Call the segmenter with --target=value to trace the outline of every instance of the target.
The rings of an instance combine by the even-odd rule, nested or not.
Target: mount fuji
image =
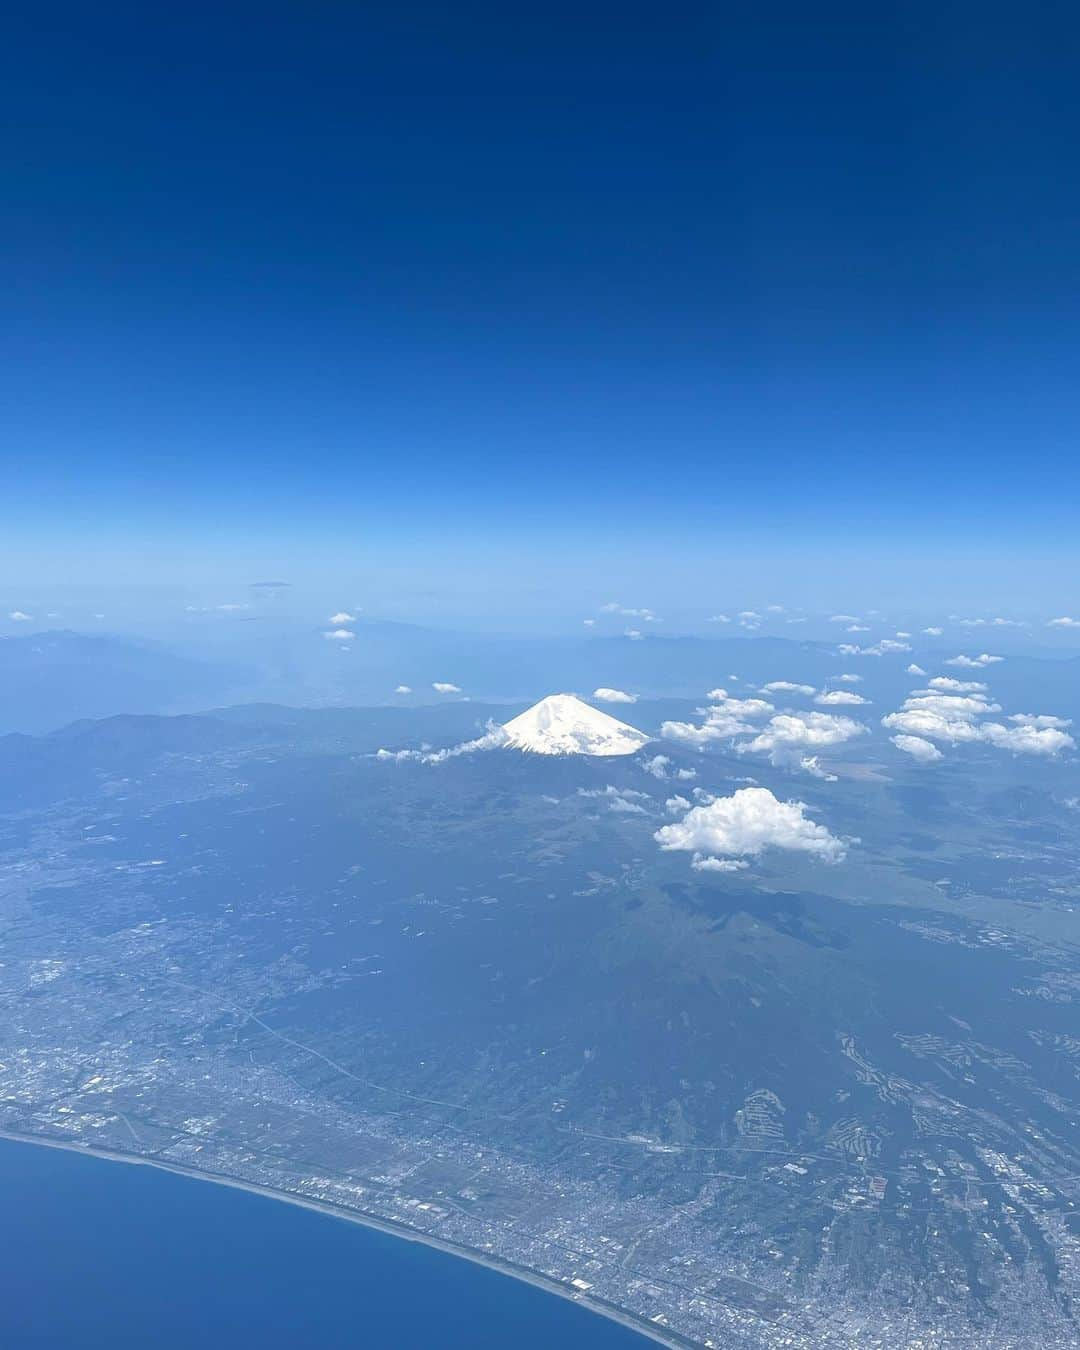
[[[610,756],[633,754],[651,739],[643,732],[593,707],[571,694],[556,694],[543,699],[504,725],[504,746],[536,754]]]

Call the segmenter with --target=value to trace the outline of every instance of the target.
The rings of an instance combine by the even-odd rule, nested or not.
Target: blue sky
[[[1065,607],[1076,585],[1080,186],[1076,179],[1080,21],[1051,6],[768,7],[618,6],[311,7],[237,4],[160,12],[122,5],[62,6],[13,19],[2,64],[14,124],[0,237],[8,322],[0,336],[6,500],[0,565],[19,585],[236,587],[270,574],[310,586],[348,582],[391,610],[424,593],[465,615],[534,603],[550,612],[615,593],[662,605],[777,599],[798,604],[918,603],[936,586],[944,604]]]

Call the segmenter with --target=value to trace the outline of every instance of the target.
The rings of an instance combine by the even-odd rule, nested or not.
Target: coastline
[[[394,1222],[289,1192],[258,1185],[230,1175],[202,1170],[141,1155],[48,1136],[21,1133],[5,1128],[0,1130],[0,1138],[19,1143],[57,1149],[109,1162],[151,1167],[193,1180],[221,1185],[317,1212],[331,1218],[359,1224],[394,1237],[432,1248],[533,1286],[571,1302],[672,1350],[698,1350],[698,1343],[641,1319],[609,1302],[572,1289],[541,1273],[477,1250],[458,1245]]]

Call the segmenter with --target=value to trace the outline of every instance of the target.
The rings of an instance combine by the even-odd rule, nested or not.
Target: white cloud
[[[617,703],[632,704],[637,702],[638,695],[628,693],[618,689],[601,687],[594,690],[592,697],[598,700],[611,703]]]
[[[595,619],[591,618],[587,618],[582,621],[584,626],[592,627],[595,626]]]
[[[854,692],[845,690],[827,690],[818,694],[815,699],[815,703],[824,706],[834,706],[845,705],[852,706],[869,704],[869,700]]]
[[[776,766],[798,767],[824,777],[814,758],[814,752],[843,743],[868,731],[864,725],[847,717],[814,711],[803,713],[775,713],[774,706],[762,699],[739,699],[730,697],[723,688],[710,691],[711,705],[702,711],[705,721],[700,725],[682,722],[664,722],[660,732],[664,738],[683,742],[701,749],[711,743],[728,741],[738,753],[765,753]],[[767,717],[765,726],[754,725]],[[738,737],[750,737],[739,742]]]
[[[853,616],[845,614],[835,614],[830,617],[829,622],[834,623],[841,623],[848,624],[858,622],[857,616]]]
[[[913,675],[925,676],[927,672],[919,665],[913,662],[906,667],[906,673]]]
[[[984,723],[982,729],[986,740],[999,748],[1006,749],[1014,753],[1024,753],[1054,756],[1064,749],[1075,748],[1075,742],[1072,736],[1056,728],[1025,724],[1012,727],[1007,727],[999,723]]]
[[[749,863],[742,859],[720,858],[695,854],[690,865],[695,871],[734,872],[745,870],[749,867]]]
[[[772,763],[778,766],[788,765],[805,760],[805,752],[812,752],[836,746],[866,733],[868,729],[865,725],[845,716],[816,712],[802,713],[781,713],[771,718],[765,728],[747,742],[741,742],[734,747],[740,753],[767,753]]]
[[[686,851],[694,854],[694,865],[700,870],[714,870],[710,859],[736,859],[759,856],[769,849],[803,852],[827,862],[838,862],[845,856],[846,846],[823,826],[808,818],[806,804],[800,801],[781,802],[767,788],[749,787],[690,809],[682,819],[662,827],[653,836],[664,851]]]
[[[973,681],[962,681],[949,677],[939,676],[929,679],[929,685],[932,689],[956,693],[986,693],[988,686],[984,683]]]
[[[850,644],[841,644],[838,651],[845,655],[858,655],[879,657],[888,653],[912,650],[907,642],[890,639],[881,639],[876,645],[866,647]]]
[[[577,796],[585,798],[607,800],[611,810],[624,813],[644,814],[644,808],[637,803],[651,801],[649,794],[628,788],[620,789],[611,784],[599,789],[577,789]]]
[[[356,622],[356,616],[344,611],[339,611],[330,617],[328,621],[333,625],[342,625]]]
[[[8,614],[9,619],[14,622],[33,622],[33,616],[19,609],[15,609]]]
[[[943,633],[943,628],[936,626],[932,626],[923,629],[922,631],[925,635],[934,636],[941,636]]]
[[[447,760],[464,755],[496,749],[505,744],[507,737],[503,728],[493,723],[489,723],[486,733],[479,738],[451,747],[435,751],[426,749],[416,750],[407,749],[395,751],[380,748],[375,755],[375,759],[386,762],[416,762],[430,765],[441,764]]]
[[[870,630],[869,626],[853,623],[846,628],[845,631],[851,633],[862,633],[869,632]]]
[[[1005,658],[984,653],[972,658],[962,654],[947,660],[944,664],[956,667],[975,668],[983,668],[991,664],[1000,662]]]
[[[643,635],[640,630],[629,628],[624,629],[624,636],[632,640],[643,640]]]
[[[761,699],[739,699],[730,697],[723,688],[711,690],[707,697],[714,702],[703,713],[705,720],[700,727],[686,722],[663,722],[660,733],[664,738],[681,741],[699,747],[712,742],[730,740],[737,735],[755,732],[753,721],[774,712],[773,705]]]
[[[626,606],[613,602],[601,606],[600,612],[626,617],[637,618],[646,622],[662,622],[650,609],[642,607],[638,608]]]
[[[863,676],[853,673],[844,673],[835,677],[838,681],[846,683],[855,683],[862,682]]]
[[[944,757],[941,751],[930,741],[919,736],[907,734],[898,734],[891,738],[892,742],[897,748],[911,756],[921,763],[927,763],[940,760]]]
[[[740,611],[738,617],[739,626],[749,629],[755,629],[760,625],[761,617],[758,613],[752,610]]]
[[[697,776],[697,770],[686,768],[672,769],[672,762],[669,757],[662,755],[656,755],[651,759],[643,762],[642,767],[659,780],[664,781],[671,779],[682,781],[690,781]]]
[[[908,639],[913,635],[909,632],[905,631],[897,630],[894,636],[898,639]]]
[[[761,686],[761,691],[766,693],[781,692],[799,693],[808,696],[815,693],[815,686],[783,680],[775,680]]]
[[[432,683],[432,689],[441,694],[454,694],[462,692],[461,688],[452,683],[448,682],[437,681]]]
[[[1080,627],[1080,620],[1069,616],[1062,616],[1050,620],[1047,625],[1052,627],[1071,628]]]
[[[1074,746],[1073,738],[1061,728],[1069,723],[1048,715],[1018,714],[1009,719],[1015,724],[1008,726],[1000,722],[981,720],[1002,710],[1000,705],[989,701],[981,689],[948,693],[932,689],[914,693],[905,701],[900,710],[883,718],[882,723],[885,727],[914,738],[953,745],[978,743],[987,744],[1016,753],[1055,755],[1060,751]]]
[[[324,632],[323,636],[328,639],[336,641],[348,641],[354,639],[355,635],[352,631],[344,628],[340,628]]]
[[[706,622],[720,624],[727,624],[731,622],[729,616],[722,614],[715,614],[708,619]]]
[[[411,687],[405,684],[401,684],[396,687],[394,691],[396,694],[403,695],[411,694],[413,691]]]

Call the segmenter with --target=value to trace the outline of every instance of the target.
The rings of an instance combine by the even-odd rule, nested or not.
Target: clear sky
[[[341,577],[392,610],[396,593],[482,610],[489,575],[493,609],[543,592],[550,607],[614,595],[642,603],[916,603],[937,587],[944,604],[1066,606],[1079,578],[1080,17],[1067,5],[247,4],[151,6],[119,3],[24,7],[6,17],[2,67],[6,149],[0,239],[6,319],[0,334],[4,600],[18,586],[107,586],[136,581],[234,587],[271,576],[306,585]]]

